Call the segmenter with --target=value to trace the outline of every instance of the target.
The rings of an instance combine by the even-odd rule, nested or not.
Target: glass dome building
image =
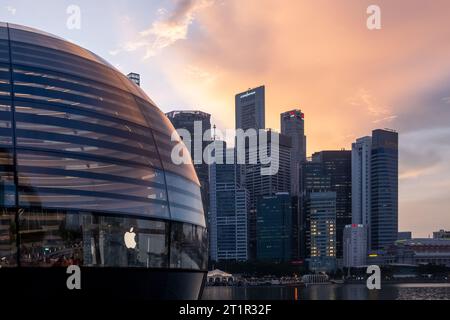
[[[108,296],[151,299],[197,299],[201,292],[207,268],[207,241],[204,215],[198,180],[192,165],[175,165],[171,160],[172,148],[181,141],[170,141],[174,129],[170,122],[140,88],[101,58],[89,51],[55,36],[18,25],[0,23],[0,288],[3,293],[19,289],[22,297],[81,296]],[[66,285],[68,275],[66,270],[69,265],[79,265],[81,269],[81,290],[69,290]]]

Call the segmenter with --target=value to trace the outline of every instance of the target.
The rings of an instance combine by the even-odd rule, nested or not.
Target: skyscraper
[[[392,244],[397,240],[398,226],[398,133],[391,130],[387,130],[377,129],[372,132],[371,167],[371,250],[378,250]]]
[[[286,262],[291,260],[293,256],[293,220],[292,222],[293,215],[291,198],[288,192],[283,193],[277,193],[273,195],[259,197],[257,207],[257,261],[267,261]]]
[[[320,162],[307,161],[302,164],[302,191],[300,205],[299,230],[299,250],[300,258],[306,259],[311,256],[311,239],[310,216],[308,205],[308,198],[310,193],[317,192],[329,192],[331,189],[331,179],[325,172],[324,165]]]
[[[240,183],[240,176],[237,164],[219,164],[215,163],[210,165],[210,243],[211,259],[214,261],[224,260],[245,261],[248,257],[248,229],[247,224],[248,218],[249,196],[247,190],[242,187]],[[234,149],[227,149],[227,152],[234,152]]]
[[[352,189],[351,184],[352,180],[351,175],[351,151],[343,150],[339,150],[337,151],[323,151],[315,153],[312,155],[313,162],[317,162],[322,163],[324,172],[325,175],[329,177],[331,186],[329,191],[336,192],[336,249],[337,247],[336,255],[339,260],[343,257],[343,248],[342,244],[343,238],[343,231],[346,224],[351,224],[352,218],[352,200],[351,195]]]
[[[265,129],[265,86],[261,86],[256,88],[248,90],[244,92],[236,94],[235,99],[235,123],[236,129],[241,129],[245,130],[252,129],[258,130],[261,129]]]
[[[367,226],[360,224],[351,224],[345,226],[344,231],[344,238],[343,242],[344,248],[344,261],[343,265],[346,267],[357,267],[366,265],[367,249]]]
[[[194,159],[194,148],[202,149],[200,155],[203,155],[203,151],[210,142],[211,138],[210,134],[206,134],[206,141],[203,141],[202,137],[197,137],[198,140],[194,142],[195,127],[194,126],[195,122],[201,123],[201,130],[200,135],[204,135],[206,131],[211,129],[210,114],[200,111],[195,111],[186,110],[182,111],[172,111],[165,114],[167,116],[176,130],[183,129],[187,130],[192,138],[188,141],[185,136],[183,140],[186,145],[189,148],[197,175],[201,185],[201,193],[203,206],[206,214],[209,212],[209,188],[208,165],[203,161],[203,157],[200,159]]]
[[[281,129],[281,133],[291,138],[292,147],[291,152],[291,189],[290,191],[292,196],[300,196],[300,180],[301,164],[306,161],[306,137],[304,133],[304,115],[300,110],[297,109],[285,112],[280,115]]]
[[[291,177],[290,170],[291,148],[291,141],[289,137],[270,130],[266,131],[267,136],[266,145],[261,141],[259,135],[256,139],[256,145],[247,145],[245,149],[246,153],[246,165],[245,178],[246,188],[250,191],[251,207],[256,208],[257,197],[264,195],[270,195],[279,192],[290,192],[290,181]],[[268,157],[272,157],[272,162],[267,164],[263,163],[260,157],[260,152],[266,153]],[[267,169],[272,168],[271,174],[262,174],[262,169]],[[278,144],[274,140],[272,144],[272,136],[278,140]]]
[[[308,194],[307,201],[307,210],[309,214],[310,220],[311,244],[310,269],[316,272],[322,272],[333,271],[336,267],[336,192],[313,192]]]
[[[357,224],[362,224],[366,225],[370,224],[370,190],[371,186],[370,182],[371,168],[371,152],[372,138],[368,136],[357,139],[355,143],[352,144],[352,217],[352,223]]]
[[[355,143],[352,144],[352,154],[351,158],[352,164],[352,224],[361,224],[367,227],[367,239],[369,247],[370,245],[370,236],[371,188],[371,152],[372,138],[369,136],[357,139]]]
[[[249,226],[249,237],[250,259],[256,258],[256,218],[257,200],[259,196],[272,195],[278,192],[289,192],[290,186],[290,162],[291,142],[289,137],[267,129],[267,144],[265,145],[257,138],[258,143],[255,145],[246,145],[245,149],[246,155],[246,163],[243,170],[244,174],[245,186],[249,193],[250,199]],[[260,150],[272,158],[271,164],[262,164],[259,154]],[[270,174],[263,175],[260,170],[269,168],[278,169]],[[272,143],[272,134],[278,138],[278,143]],[[250,163],[252,158],[255,163]],[[278,157],[275,157],[276,153],[278,153]]]

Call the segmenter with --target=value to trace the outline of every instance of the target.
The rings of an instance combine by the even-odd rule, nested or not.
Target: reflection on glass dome
[[[74,264],[81,266],[84,274],[93,274],[91,286],[97,290],[102,288],[102,269],[128,277],[129,289],[124,281],[121,290],[133,290],[143,293],[144,297],[197,298],[207,265],[207,247],[205,221],[198,180],[192,165],[174,165],[170,159],[171,149],[180,141],[170,141],[174,129],[170,122],[140,88],[102,59],[89,51],[59,38],[30,28],[2,23],[0,27],[0,268],[0,280],[8,278],[12,285],[21,285],[11,275],[26,271],[34,276],[44,272],[50,275],[45,279],[50,292],[53,281],[57,285],[59,268]],[[134,246],[126,245],[126,233],[132,233]],[[41,291],[37,284],[30,293]],[[152,288],[148,287],[149,280],[154,282]],[[164,282],[164,289],[156,284]],[[153,281],[156,276],[160,281]]]

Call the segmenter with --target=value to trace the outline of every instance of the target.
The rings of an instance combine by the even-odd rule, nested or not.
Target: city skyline
[[[308,155],[321,150],[351,149],[351,142],[375,129],[388,127],[398,130],[400,135],[400,161],[399,208],[400,230],[412,230],[415,236],[426,237],[435,230],[449,228],[448,212],[450,205],[446,195],[450,186],[449,165],[445,160],[450,156],[448,119],[450,115],[448,79],[450,74],[449,47],[447,41],[446,14],[449,4],[439,0],[430,5],[416,1],[408,2],[408,13],[404,12],[402,4],[377,1],[382,11],[382,30],[370,31],[365,28],[367,1],[345,3],[339,5],[326,1],[327,5],[294,2],[284,8],[271,1],[238,3],[233,1],[173,1],[135,2],[132,8],[125,0],[112,7],[80,1],[82,22],[80,30],[68,30],[66,26],[68,1],[45,1],[33,4],[25,1],[14,1],[14,10],[8,10],[9,1],[0,1],[0,19],[42,29],[90,48],[96,53],[107,58],[125,74],[132,72],[140,73],[143,88],[165,112],[175,109],[199,109],[212,114],[214,123],[220,128],[233,128],[233,94],[262,84],[266,85],[266,127],[278,128],[279,113],[296,108],[305,112],[305,131],[308,136]],[[220,30],[225,18],[234,23],[226,30]],[[255,45],[260,37],[274,45]],[[274,13],[271,17],[266,14],[267,10]]]

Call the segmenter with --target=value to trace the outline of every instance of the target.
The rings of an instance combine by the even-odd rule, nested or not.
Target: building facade
[[[339,260],[343,258],[343,232],[346,225],[352,223],[352,187],[351,164],[351,151],[347,150],[336,150],[331,151],[322,151],[313,154],[311,161],[321,163],[323,166],[324,174],[329,177],[331,186],[329,191],[336,192],[336,256]]]
[[[248,258],[248,221],[249,195],[246,189],[241,186],[240,181],[240,173],[236,164],[219,164],[215,163],[210,165],[210,207],[211,211],[210,218],[210,242],[211,260],[216,261],[232,260],[235,261],[246,261]]]
[[[436,232],[433,232],[433,239],[450,239],[450,231],[447,231],[442,229]]]
[[[408,240],[412,239],[412,232],[408,231],[400,231],[402,232],[398,232],[398,235],[397,240]]]
[[[310,220],[310,250],[311,252],[309,266],[310,270],[317,272],[329,272],[335,270],[336,266],[336,192],[312,192],[308,194],[307,201],[307,209]]]
[[[358,267],[366,265],[367,251],[368,253],[367,246],[368,243],[367,238],[367,226],[360,224],[353,224],[349,225],[346,225],[344,231],[344,237],[343,241],[344,247],[344,259],[343,263],[344,267]]]
[[[299,229],[301,233],[299,237],[300,239],[299,246],[300,258],[306,259],[311,256],[311,238],[310,217],[310,213],[308,207],[308,197],[310,193],[317,192],[330,192],[331,188],[331,182],[330,177],[326,175],[323,164],[319,162],[306,161],[302,166],[302,194],[300,198],[300,218],[299,216],[300,225]],[[304,238],[304,242],[300,240]]]
[[[279,192],[289,192],[291,175],[290,176],[291,143],[290,138],[270,130],[266,131],[267,136],[266,143],[260,143],[258,135],[256,146],[255,144],[245,146],[246,159],[244,169],[242,170],[243,174],[244,186],[248,190],[250,199],[249,222],[249,241],[250,259],[256,259],[256,217],[257,201],[259,197],[267,195],[272,195]],[[260,151],[266,153],[273,160],[269,163],[263,163],[260,158]],[[272,141],[273,136],[278,142]],[[266,170],[265,174],[262,173]]]
[[[306,142],[304,118],[304,114],[300,110],[297,109],[285,112],[280,115],[281,129],[281,133],[286,136],[290,137],[292,146],[291,153],[291,187],[290,192],[292,196],[300,196],[300,192],[301,180],[300,176],[302,163],[306,162]]]
[[[370,241],[371,201],[371,150],[372,138],[368,136],[357,139],[352,145],[351,163],[352,195],[351,204],[352,202],[352,223],[357,225],[361,224],[366,226],[367,236],[367,250],[370,251]]]
[[[408,240],[398,241],[393,245],[388,246],[385,255],[386,256],[385,261],[389,263],[405,263],[415,265],[427,265],[429,264],[450,267],[450,239],[435,238],[413,238]]]
[[[261,129],[265,129],[265,89],[264,85],[259,87],[242,92],[235,95],[235,128],[244,130],[252,129],[257,130]]]
[[[263,196],[259,197],[257,205],[257,261],[286,262],[292,260],[293,254],[293,209],[290,195],[287,193],[277,193],[271,196]]]
[[[192,165],[175,165],[171,160],[171,150],[176,146],[184,147],[181,140],[171,141],[173,126],[147,95],[134,83],[92,52],[57,37],[27,27],[0,23],[0,160],[2,164],[0,179],[0,280],[3,292],[15,292],[20,288],[21,297],[71,297],[78,293],[65,289],[67,265],[79,265],[82,269],[83,297],[116,297],[155,299],[172,298],[195,299],[199,297],[207,267],[207,244],[206,225],[198,179]],[[111,288],[111,279],[117,280]]]
[[[207,146],[207,145],[211,143],[211,129],[210,114],[196,110],[186,110],[182,111],[172,111],[166,114],[166,115],[176,130],[183,129],[189,131],[190,137],[182,137],[191,155],[191,158],[201,186],[201,193],[204,210],[207,216],[209,215],[209,169],[203,158],[203,152]],[[196,123],[198,127],[197,133],[196,131]],[[193,138],[197,136],[195,141]]]
[[[370,223],[371,247],[372,250],[380,250],[387,246],[394,244],[397,239],[398,231],[398,133],[390,130],[385,130],[377,129],[372,132],[371,169],[371,225]]]
[[[371,151],[372,137],[363,137],[356,140],[352,145],[351,166],[352,164],[352,223],[357,224],[370,225],[370,210],[371,202],[370,193],[371,185],[370,181],[371,169]]]
[[[292,213],[292,257],[293,261],[299,263],[303,263],[306,255],[304,251],[306,240],[306,234],[304,228],[306,227],[306,223],[304,222],[304,218],[302,215],[300,197],[296,196],[291,197]]]

